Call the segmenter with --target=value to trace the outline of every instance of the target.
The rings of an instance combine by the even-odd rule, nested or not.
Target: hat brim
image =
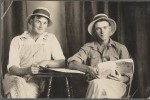
[[[95,20],[90,23],[88,27],[88,31],[90,35],[93,35],[93,30],[94,24],[100,20],[103,20],[109,22],[111,27],[111,31],[110,36],[111,36],[115,33],[117,25],[116,27],[116,25],[115,21],[113,19],[107,18],[99,18]]]
[[[30,18],[33,16],[39,15],[45,17],[49,20],[49,25],[53,24],[52,23],[51,19],[47,16],[45,14],[37,13],[36,14],[32,14],[28,16],[26,20],[27,20],[27,21],[30,25]]]

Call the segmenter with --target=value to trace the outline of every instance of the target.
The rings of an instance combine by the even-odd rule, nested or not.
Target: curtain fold
[[[66,34],[68,42],[68,47],[70,55],[72,55],[79,50],[79,49],[83,44],[84,42],[85,44],[85,29],[84,25],[85,27],[84,11],[84,3],[80,1],[66,1],[66,14],[65,12],[66,16]]]
[[[4,1],[4,6],[3,4],[4,12],[7,11],[7,12],[3,18],[2,20],[1,18],[3,29],[2,34],[1,34],[3,38],[2,38],[1,42],[2,40],[2,49],[1,47],[2,55],[2,63],[3,73],[6,73],[7,71],[7,64],[8,60],[9,50],[10,43],[13,37],[20,34],[26,29],[26,23],[25,25],[26,18],[25,20],[26,16],[26,1],[15,1],[11,0],[13,1]]]

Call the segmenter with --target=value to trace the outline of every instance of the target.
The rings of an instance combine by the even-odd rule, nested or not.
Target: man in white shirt
[[[52,23],[51,19],[50,18],[50,14],[48,9],[43,7],[37,7],[33,12],[27,19],[28,22],[31,26],[31,30],[27,31],[26,31],[21,35],[14,37],[12,41],[10,46],[9,57],[9,61],[7,66],[8,72],[5,76],[3,83],[4,91],[7,96],[7,98],[37,98],[39,94],[39,84],[41,80],[34,77],[33,78],[31,74],[37,74],[40,70],[39,66],[47,67],[64,67],[65,65],[65,58],[62,51],[61,47],[57,39],[54,34],[46,32],[46,30]]]

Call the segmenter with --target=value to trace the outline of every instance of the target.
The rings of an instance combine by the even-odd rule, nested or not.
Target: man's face
[[[110,36],[111,28],[108,22],[106,21],[100,21],[96,23],[95,24],[95,30],[97,35],[102,41],[109,40]]]
[[[44,17],[39,17],[35,16],[31,22],[32,27],[32,31],[40,35],[44,33],[46,30],[48,26],[48,19]]]

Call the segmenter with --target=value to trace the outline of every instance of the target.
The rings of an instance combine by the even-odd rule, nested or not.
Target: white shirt
[[[7,66],[8,72],[9,70],[9,68],[14,65],[18,67],[30,67],[32,64],[37,63],[43,60],[54,60],[65,59],[65,58],[62,51],[61,47],[57,39],[54,34],[45,32],[35,41],[30,37],[30,32],[29,34],[26,30],[22,35],[17,36],[12,39],[10,47],[9,56],[9,62]]]

